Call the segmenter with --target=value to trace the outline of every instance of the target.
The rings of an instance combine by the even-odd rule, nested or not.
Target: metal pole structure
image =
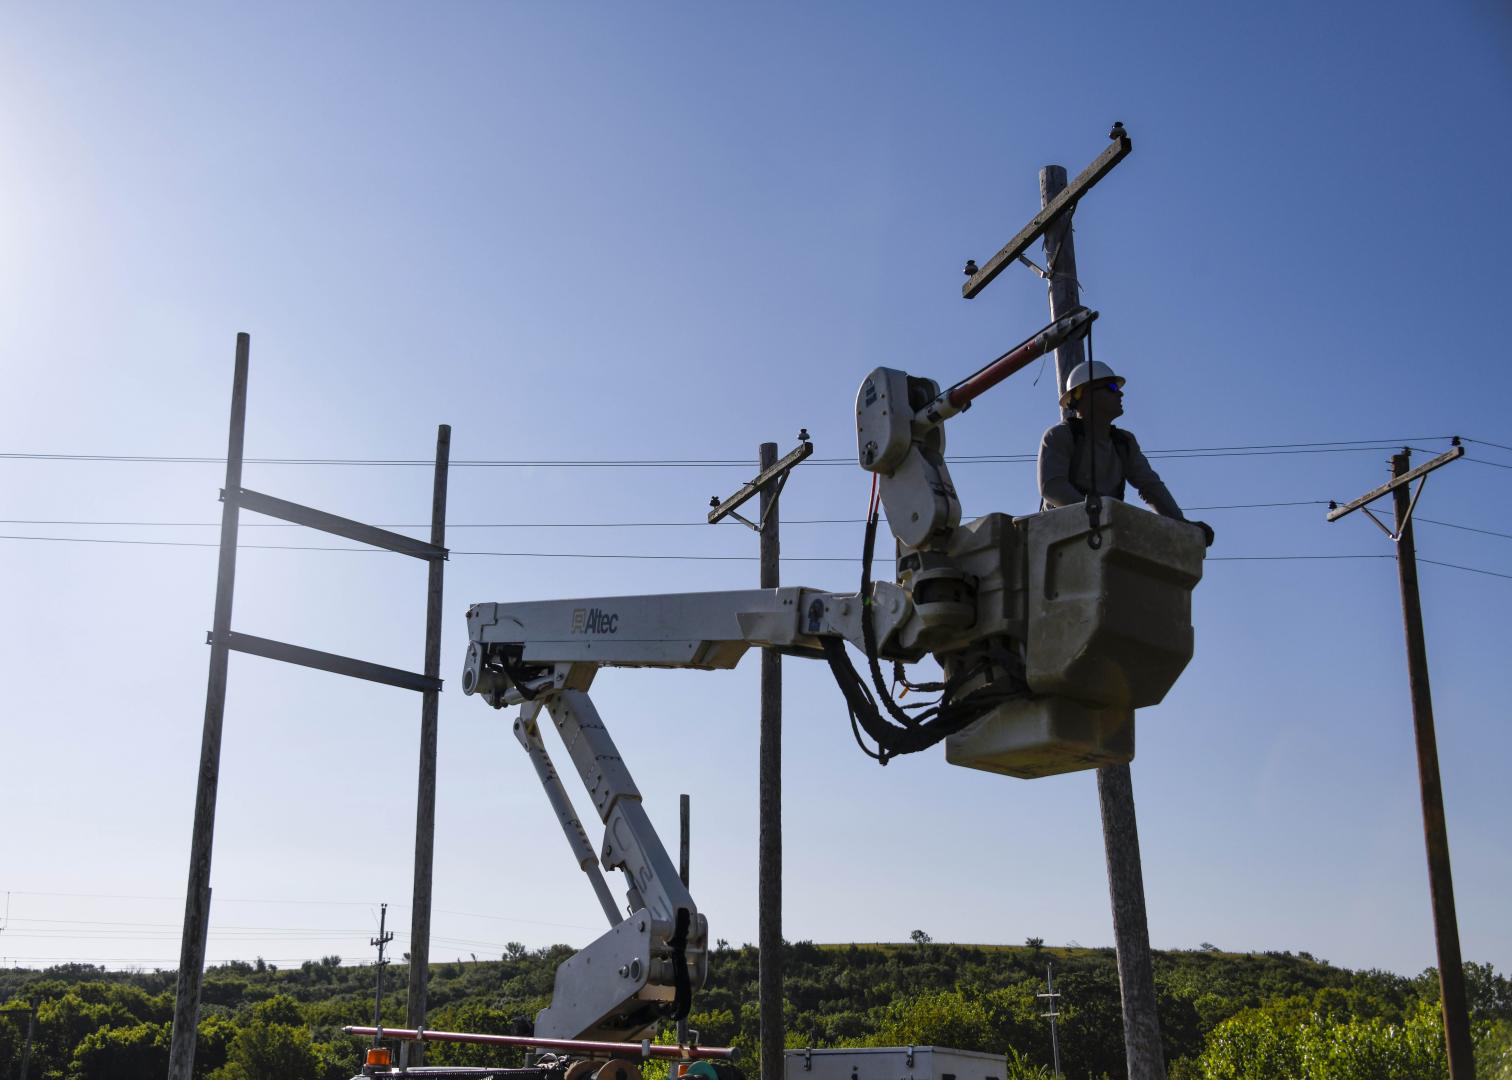
[[[782,1080],[784,1045],[781,909],[782,903],[781,765],[781,655],[769,647],[762,652],[760,688],[759,802],[758,931],[759,964],[760,1080]],[[774,589],[780,586],[780,551],[777,504],[778,489],[768,484],[760,494],[760,588]],[[760,445],[759,462],[763,472],[777,462],[777,445],[769,442]]]
[[[228,644],[234,591],[244,437],[250,341],[248,333],[237,334],[216,593],[204,719],[173,1026],[167,1076],[169,1080],[192,1080],[200,997],[210,913],[210,879],[219,767],[228,672]]]
[[[1159,1026],[1144,895],[1131,772],[1127,764],[1099,768],[1097,777],[1123,1013],[1125,1053],[1129,1080],[1165,1080],[1166,1075]],[[1073,215],[1064,216],[1045,236],[1051,317],[1058,319],[1080,305],[1072,230]],[[1085,358],[1080,338],[1056,349],[1057,398],[1073,368]],[[1054,165],[1041,168],[1040,177],[1042,204],[1048,204],[1066,185],[1066,169]]]
[[[423,690],[419,756],[412,916],[406,1022],[413,1028],[422,1029],[426,1022],[435,819],[439,689]],[[424,674],[431,679],[439,679],[444,565],[440,557],[429,560]],[[450,437],[450,425],[438,425],[430,544],[444,549]],[[405,1045],[404,1066],[424,1065],[424,1044],[420,1042]]]
[[[1411,698],[1441,993],[1441,1005],[1446,1032],[1450,1080],[1474,1080],[1475,1068],[1464,982],[1436,741],[1424,632],[1422,621],[1408,483],[1393,488],[1399,576],[1402,599]],[[1394,479],[1409,472],[1409,452],[1405,450],[1391,458],[1391,474]]]

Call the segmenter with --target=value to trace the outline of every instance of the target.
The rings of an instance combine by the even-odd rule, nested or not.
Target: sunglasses
[[[1111,391],[1121,396],[1123,392],[1122,386],[1117,381],[1112,381],[1100,384],[1100,388]]]

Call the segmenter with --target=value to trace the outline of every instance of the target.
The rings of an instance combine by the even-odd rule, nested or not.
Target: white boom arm
[[[702,985],[707,971],[708,927],[646,815],[638,788],[586,691],[602,666],[732,668],[750,647],[769,645],[819,656],[819,636],[862,638],[858,598],[799,588],[786,589],[479,605],[468,610],[469,650],[462,682],[465,694],[480,694],[493,706],[521,705],[513,730],[533,763],[579,865],[588,876],[609,921],[610,931],[559,966],[551,1005],[536,1017],[537,1036],[618,1041],[640,1038],[665,1015],[685,1016],[692,992]],[[605,827],[604,842],[597,858],[540,736],[539,719],[545,707]],[[913,610],[901,588],[882,582],[873,593],[882,610],[875,618],[879,633],[888,638]],[[629,917],[622,917],[599,868],[626,874]]]

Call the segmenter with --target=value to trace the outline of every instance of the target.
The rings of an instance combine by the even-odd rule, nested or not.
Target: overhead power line
[[[566,559],[699,562],[710,561],[759,561],[759,555],[659,554],[516,551],[464,551],[452,549],[451,556],[536,559]],[[49,542],[209,548],[218,548],[219,544],[211,542],[134,540],[121,539],[0,535],[0,540],[39,541]],[[1392,558],[1391,554],[1372,553],[1364,554],[1210,556],[1205,561],[1290,561]],[[285,545],[238,545],[239,549],[254,549],[300,551],[377,552],[374,548]],[[863,560],[857,556],[799,556],[783,555],[781,561],[795,563],[832,562],[858,564]],[[1512,578],[1510,574],[1447,563],[1432,564],[1491,576]],[[1419,559],[1426,564],[1432,560]]]
[[[710,526],[705,519],[676,521],[543,522],[447,523],[447,529],[572,528],[663,528],[682,527],[706,529]],[[192,522],[125,520],[39,519],[0,519],[0,524],[92,527],[105,526],[168,528],[220,528],[220,522]],[[1280,502],[1191,506],[1188,510],[1199,511],[1328,505],[1328,500],[1295,500]],[[782,525],[865,525],[865,518],[830,519],[786,519]],[[304,528],[302,524],[286,522],[244,522],[239,528]],[[392,529],[430,529],[430,524],[380,524],[381,528]],[[725,521],[718,524],[738,526],[737,522]]]
[[[1149,457],[1246,456],[1293,453],[1325,453],[1394,450],[1410,442],[1444,441],[1453,437],[1445,435],[1402,439],[1371,439],[1157,449],[1144,451]],[[747,459],[600,459],[457,459],[450,461],[450,468],[499,468],[522,467],[578,468],[750,468],[754,463]],[[61,461],[171,464],[225,464],[221,456],[88,454],[12,451],[0,453],[0,460]],[[321,466],[434,467],[434,460],[418,459],[285,457],[246,457],[243,464]],[[953,455],[947,459],[956,464],[997,463],[1020,463],[1036,461],[1036,454],[1004,454]],[[808,458],[809,465],[855,465],[854,457]]]

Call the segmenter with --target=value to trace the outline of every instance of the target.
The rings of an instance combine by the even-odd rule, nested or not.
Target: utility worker
[[[1186,521],[1182,510],[1140,449],[1132,433],[1114,426],[1113,421],[1123,414],[1123,378],[1101,361],[1081,362],[1071,373],[1059,403],[1074,410],[1077,415],[1049,428],[1042,437],[1038,458],[1038,478],[1043,510],[1082,502],[1091,489],[1094,477],[1098,494],[1124,500],[1126,484],[1131,484],[1150,507],[1163,516]],[[1212,546],[1214,531],[1204,522],[1192,521],[1203,533],[1206,544]]]

